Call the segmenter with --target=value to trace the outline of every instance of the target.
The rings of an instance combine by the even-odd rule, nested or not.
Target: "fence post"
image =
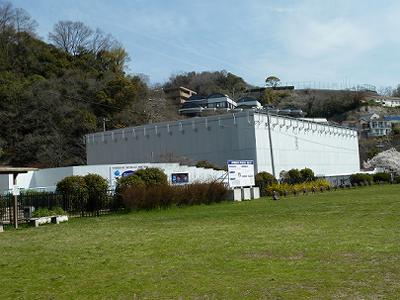
[[[18,227],[18,197],[17,193],[15,189],[17,183],[16,180],[18,173],[13,173],[13,191],[14,203],[14,207],[13,211],[14,217],[13,224],[14,222],[14,228],[17,229]]]

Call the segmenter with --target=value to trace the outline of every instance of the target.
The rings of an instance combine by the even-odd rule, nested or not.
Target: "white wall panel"
[[[359,162],[358,139],[356,132],[352,130],[336,127],[317,124],[310,122],[293,120],[291,119],[271,116],[271,132],[273,151],[274,155],[275,169],[277,175],[283,170],[288,170],[292,168],[302,168],[306,167],[310,168],[317,174],[337,174],[359,172]],[[268,136],[267,115],[255,117],[255,124],[257,151],[257,165],[258,171],[267,171],[272,173],[270,147]]]

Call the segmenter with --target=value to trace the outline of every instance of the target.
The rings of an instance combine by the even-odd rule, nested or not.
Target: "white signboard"
[[[254,174],[254,160],[230,160],[227,162],[228,168],[228,178],[230,187],[247,187],[255,185]]]
[[[17,196],[21,195],[20,194],[20,190],[18,186],[17,185],[13,185],[12,194],[12,195]]]
[[[133,166],[127,165],[123,165],[125,166],[110,166],[111,189],[115,190],[116,186],[117,180],[121,177],[129,176],[130,175],[137,171],[137,170],[146,168],[149,166],[143,165],[137,165]]]

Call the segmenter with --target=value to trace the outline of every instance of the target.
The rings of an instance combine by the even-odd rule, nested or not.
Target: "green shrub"
[[[142,179],[135,174],[133,174],[125,177],[120,177],[117,181],[116,192],[119,191],[123,192],[121,191],[124,189],[131,186],[144,185],[146,185],[145,184]]]
[[[290,169],[286,174],[285,182],[292,184],[294,184],[302,182],[302,177],[300,171],[297,169]]]
[[[146,185],[146,186],[167,184],[168,183],[167,176],[161,169],[157,168],[144,168],[146,169],[141,169],[132,174],[138,176]]]
[[[88,194],[88,189],[84,176],[70,176],[66,177],[57,183],[56,192],[61,193],[66,200],[69,204],[69,210],[76,212],[83,212],[87,206]]]
[[[86,205],[86,209],[89,211],[95,211],[101,209],[104,205],[104,204],[107,199],[107,195],[108,185],[107,180],[101,176],[96,174],[89,174],[83,177],[86,184],[88,197]]]
[[[39,218],[39,217],[43,217],[59,215],[64,215],[66,214],[64,210],[60,207],[55,207],[50,210],[47,208],[39,208],[32,213],[32,217]]]
[[[391,175],[388,173],[383,172],[380,172],[373,174],[373,181],[376,182],[391,182]]]
[[[63,194],[69,194],[67,195],[76,194],[83,194],[88,192],[86,182],[83,176],[78,176],[74,175],[76,176],[70,176],[66,177],[57,183],[56,187],[56,191]]]
[[[66,213],[62,208],[58,206],[59,207],[54,207],[50,210],[53,212],[53,215],[66,215]]]
[[[396,176],[395,178],[394,176],[394,181],[396,184],[400,184],[400,176]]]
[[[315,180],[315,176],[313,171],[308,168],[304,168],[300,170],[296,169],[292,169],[286,172],[284,171],[281,172],[282,181],[286,183],[292,184],[296,184],[304,182],[313,181]]]
[[[314,181],[315,180],[315,176],[313,171],[309,168],[304,168],[300,170],[300,174],[301,176],[302,182]]]
[[[276,178],[271,174],[267,172],[259,172],[255,177],[255,185],[259,187],[260,189],[261,196],[264,196],[265,194],[265,188],[270,185],[277,182]]]
[[[46,208],[40,208],[36,210],[32,213],[32,217],[39,218],[39,217],[43,217],[52,215],[48,209]]]
[[[350,180],[351,184],[358,184],[366,182],[372,182],[373,180],[373,176],[369,174],[363,173],[355,173],[357,174],[353,174],[350,176]]]

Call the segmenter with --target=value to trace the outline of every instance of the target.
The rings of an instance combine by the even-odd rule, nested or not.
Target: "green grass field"
[[[238,203],[225,203],[213,205],[170,209],[158,211],[111,215],[98,218],[73,219],[69,223],[17,230],[8,230],[0,234],[0,299],[75,299],[79,298],[126,299],[350,299],[400,299],[400,185],[370,187],[283,199],[276,201],[263,199]]]

